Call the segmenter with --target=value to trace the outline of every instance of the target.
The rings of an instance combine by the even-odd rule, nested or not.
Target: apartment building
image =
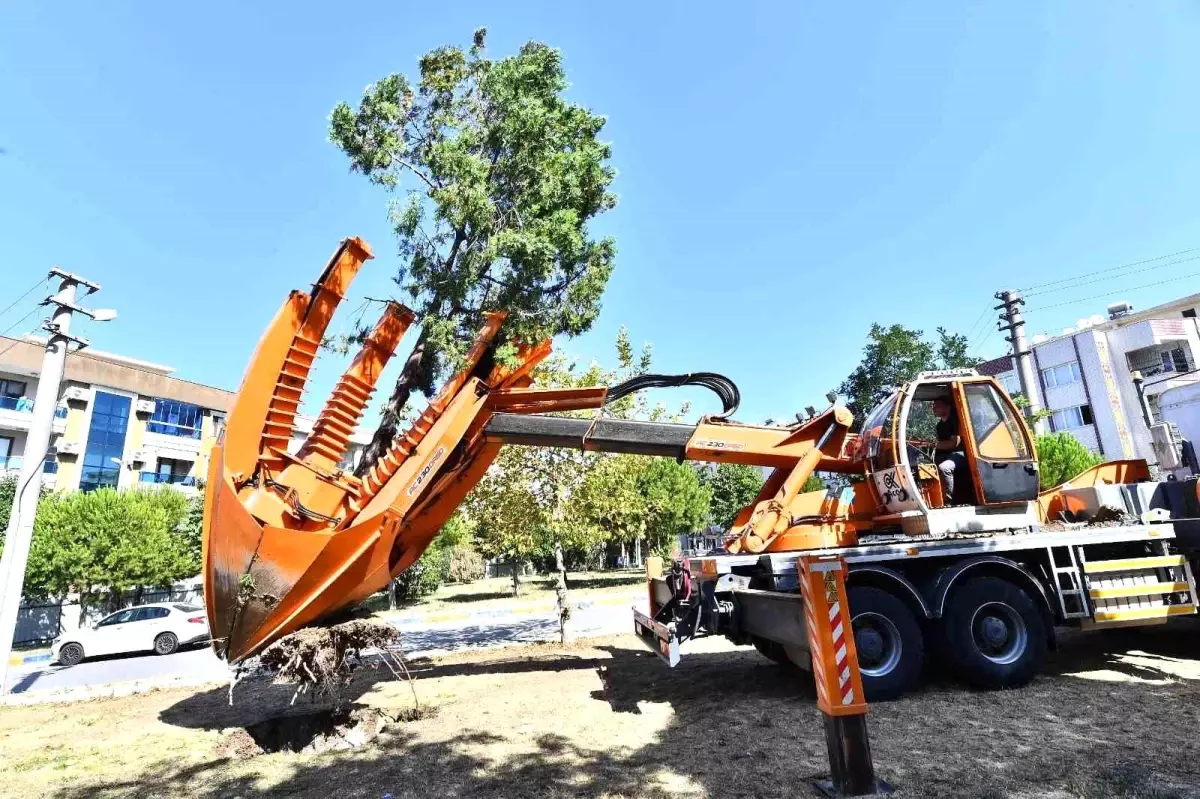
[[[45,485],[56,490],[93,490],[101,487],[130,488],[142,485],[172,485],[191,494],[207,474],[209,455],[235,397],[234,392],[173,377],[173,368],[90,349],[68,355],[55,415],[50,451],[43,464]],[[0,475],[21,470],[24,461],[26,436],[30,428],[39,373],[44,351],[44,340],[0,338]],[[356,464],[371,434],[356,429],[343,468]],[[296,451],[311,430],[313,419],[300,415],[288,450]]]
[[[1200,352],[1200,327],[1197,323],[1200,293],[1136,313],[1125,303],[1110,306],[1107,316],[1093,316],[1054,336],[1034,335],[1031,340],[1032,358],[1042,405],[1052,413],[1048,420],[1051,431],[1066,431],[1106,459],[1153,458],[1150,430],[1145,422],[1133,374],[1141,373],[1145,396],[1154,422],[1175,421],[1184,436],[1200,443],[1200,377],[1196,359]],[[1006,356],[979,364],[979,371],[996,377],[1012,395],[1020,392],[1020,386],[1011,356]]]

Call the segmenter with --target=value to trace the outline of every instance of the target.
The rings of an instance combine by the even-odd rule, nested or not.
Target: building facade
[[[151,485],[171,485],[190,493],[206,478],[210,450],[220,434],[235,393],[173,377],[173,368],[88,349],[68,355],[56,411],[50,450],[43,465],[45,485],[56,490],[93,490],[104,486],[120,489]],[[0,459],[0,476],[21,470],[44,350],[44,341],[0,338]],[[288,450],[297,451],[311,430],[313,419],[299,415]],[[344,467],[355,465],[371,435],[356,429]]]
[[[1139,458],[1154,459],[1150,430],[1145,420],[1133,373],[1140,372],[1152,422],[1175,421],[1184,437],[1200,443],[1200,427],[1190,409],[1200,407],[1200,377],[1196,360],[1200,353],[1200,326],[1196,323],[1200,300],[1200,293],[1136,313],[1116,305],[1107,317],[1092,317],[1054,337],[1034,336],[1030,349],[1042,405],[1052,413],[1047,421],[1050,432],[1068,432],[1087,447],[1107,459]],[[1012,357],[1006,356],[979,364],[980,372],[995,376],[1012,395],[1021,391]]]

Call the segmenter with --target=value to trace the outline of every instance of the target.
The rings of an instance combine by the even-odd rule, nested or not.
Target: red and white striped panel
[[[851,675],[850,668],[847,660],[848,652],[846,640],[846,630],[839,600],[830,604],[829,617],[830,626],[832,633],[832,645],[835,653],[834,658],[841,695],[841,705],[847,705],[852,704],[854,700],[853,686],[850,679]]]

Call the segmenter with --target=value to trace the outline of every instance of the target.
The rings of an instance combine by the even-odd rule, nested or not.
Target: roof
[[[989,360],[976,364],[975,368],[981,375],[990,376],[996,376],[1013,370],[1012,358],[1010,354]]]

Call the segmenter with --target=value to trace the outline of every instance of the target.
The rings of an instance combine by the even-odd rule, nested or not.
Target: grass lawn
[[[359,750],[318,754],[246,754],[240,728],[288,706],[287,687],[239,684],[237,706],[229,707],[225,688],[175,690],[76,704],[0,708],[0,795],[17,797],[176,797],[293,796],[314,797],[707,796],[815,796],[809,783],[828,768],[820,715],[802,679],[749,651],[709,641],[672,672],[626,636],[562,646],[545,645],[446,657],[414,664],[421,701],[436,708],[433,716],[394,726]],[[1194,797],[1200,794],[1200,625],[1098,634],[1075,640],[1054,656],[1047,674],[1022,690],[980,693],[933,677],[925,689],[901,700],[870,707],[869,726],[877,771],[897,786],[899,797]],[[394,709],[412,706],[408,688],[384,674],[363,672],[352,688],[356,703]]]
[[[491,609],[507,604],[532,604],[541,601],[553,604],[555,577],[538,575],[522,578],[520,596],[513,598],[511,577],[488,578],[464,584],[445,584],[434,594],[401,607],[443,610],[462,610]],[[627,569],[598,572],[569,572],[567,578],[570,601],[575,602],[609,596],[625,596],[639,591],[645,584],[644,570]]]

